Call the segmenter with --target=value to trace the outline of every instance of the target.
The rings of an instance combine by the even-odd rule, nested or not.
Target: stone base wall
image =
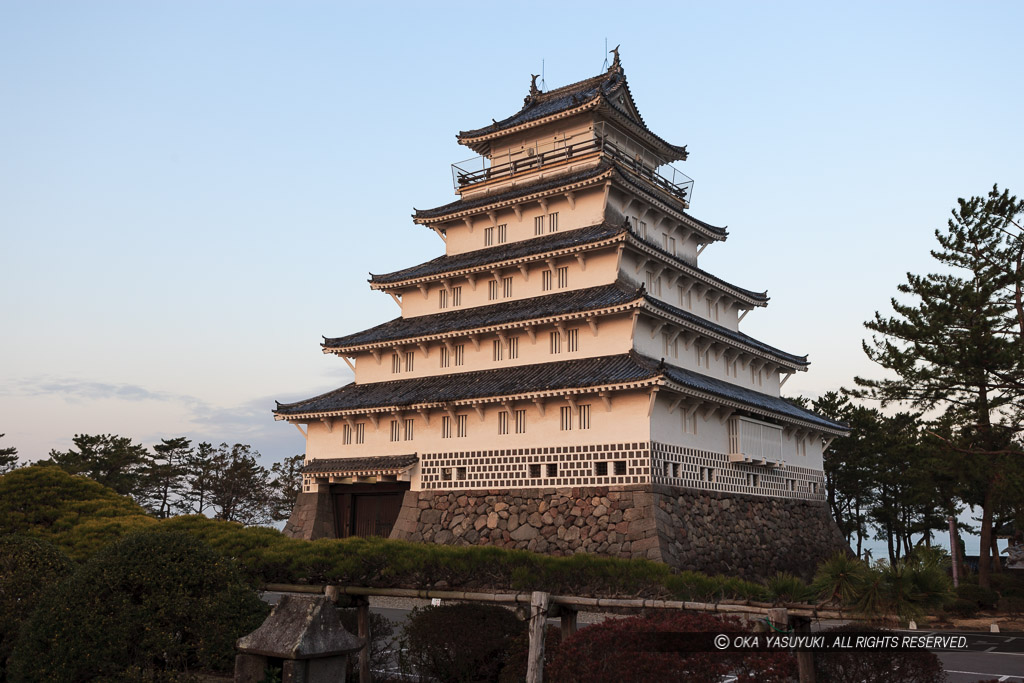
[[[848,547],[823,502],[721,493],[644,484],[627,486],[542,489],[407,492],[391,537],[410,541],[459,545],[492,545],[555,555],[568,555],[581,552],[626,558],[645,558],[666,563],[680,569],[735,575],[751,579],[762,579],[784,570],[809,579],[819,561]]]
[[[334,511],[328,491],[324,490],[317,492],[299,492],[291,514],[283,530],[286,536],[308,540],[314,540],[320,538],[335,538]]]

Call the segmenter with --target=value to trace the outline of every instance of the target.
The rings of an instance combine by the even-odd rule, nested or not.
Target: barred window
[[[356,444],[363,444],[365,436],[365,423],[357,423],[355,426],[355,436]]]
[[[351,425],[345,424],[343,427],[343,444],[348,445],[352,443],[352,437],[353,431]]]
[[[608,465],[607,461],[599,461],[594,463],[594,476],[608,476]]]
[[[518,358],[518,337],[508,337],[508,355],[509,359],[514,359]]]
[[[526,409],[520,409],[515,411],[515,431],[518,435],[526,432]]]
[[[498,300],[498,284],[496,280],[490,280],[488,283],[488,300]]]
[[[564,406],[560,408],[560,427],[561,431],[571,431],[573,422],[572,417],[572,410],[571,406]]]
[[[499,244],[505,243],[507,240],[507,224],[499,224],[497,227],[497,240]]]
[[[484,231],[484,238],[485,246],[490,246],[494,244],[494,227],[487,227]]]
[[[457,344],[454,348],[455,353],[454,354],[455,358],[454,359],[456,366],[460,366],[464,365],[464,344]]]
[[[414,440],[414,419],[410,418],[406,418],[404,421],[404,440],[409,441]]]
[[[663,237],[663,244],[666,251],[673,255],[677,254],[676,253],[676,241],[674,237],[670,237],[666,232]]]
[[[467,477],[467,467],[456,467],[456,478],[459,480],[465,480]]]
[[[405,354],[405,371],[408,372],[413,371],[414,367],[414,355],[415,355],[413,351],[406,351]]]
[[[646,239],[647,237],[647,225],[645,221],[639,221],[634,225],[636,225],[638,234],[641,238]]]
[[[541,464],[529,464],[529,477],[535,479],[541,476]]]
[[[564,288],[568,286],[567,282],[568,280],[568,267],[561,267],[557,268],[557,284],[559,288]]]
[[[550,291],[552,288],[552,274],[550,270],[543,270],[542,273],[542,291]]]
[[[663,355],[666,357],[678,358],[678,336],[674,336],[668,333],[662,333],[663,347]]]
[[[396,442],[400,440],[400,422],[397,420],[391,420],[390,425],[390,442]]]
[[[496,339],[492,341],[493,357],[493,361],[499,361],[503,360],[503,345],[500,339]]]
[[[661,295],[661,276],[656,277],[652,271],[646,271],[646,287],[649,293],[653,295]]]
[[[556,232],[558,229],[558,212],[554,212],[548,215],[549,227],[549,232]]]
[[[578,421],[579,429],[590,429],[590,424],[591,404],[582,404],[578,406]]]
[[[509,413],[506,411],[500,411],[498,414],[498,431],[499,435],[504,435],[509,433]]]
[[[542,215],[534,218],[535,235],[540,235],[544,234],[544,216]]]
[[[579,330],[575,328],[573,329],[567,330],[567,352],[574,352],[579,350]]]
[[[441,428],[441,434],[442,438],[452,438],[452,422],[450,416],[446,415],[442,417]]]
[[[439,359],[440,357],[440,368],[446,368],[450,366],[450,353],[448,347],[443,344],[440,348]]]
[[[614,475],[625,475],[627,472],[627,464],[625,460],[617,460],[613,462],[613,471]]]
[[[558,476],[558,463],[548,463],[546,466],[546,476],[549,478],[553,478]]]
[[[444,309],[448,307],[448,293],[446,289],[442,288],[439,291],[439,308]]]
[[[461,306],[461,296],[462,286],[457,286],[452,288],[452,306]]]
[[[679,301],[680,308],[692,309],[692,297],[690,291],[681,285],[677,286],[677,290]]]
[[[401,364],[401,356],[397,353],[392,353],[392,373],[400,373],[402,369]]]
[[[512,296],[512,289],[513,279],[511,276],[502,278],[503,290],[503,295],[506,299]]]
[[[467,436],[467,428],[468,416],[464,414],[456,415],[456,429],[457,437],[462,438]]]
[[[550,333],[549,338],[550,354],[557,354],[561,352],[561,339],[559,331],[554,331]]]

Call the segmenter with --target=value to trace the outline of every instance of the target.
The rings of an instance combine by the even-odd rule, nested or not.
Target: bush
[[[1009,615],[1018,616],[1024,613],[1024,596],[1004,596],[999,599],[997,606],[999,611]]]
[[[0,536],[0,615],[4,615],[0,621],[0,681],[4,681],[7,662],[22,624],[29,618],[43,592],[67,576],[72,568],[72,563],[66,555],[50,543],[22,536]]]
[[[128,533],[156,523],[144,510],[130,499],[88,478],[69,474],[58,467],[38,465],[16,469],[0,477],[0,534],[16,533],[49,541],[61,548],[74,560],[83,560],[103,547]]]
[[[996,605],[999,599],[999,595],[995,590],[982,587],[976,584],[968,583],[964,583],[956,588],[956,594],[959,599],[971,601],[976,604],[979,609],[993,609]]]
[[[411,611],[402,636],[402,667],[425,678],[454,683],[497,681],[508,653],[515,639],[526,630],[526,626],[509,610],[499,606],[467,603],[416,608]]]
[[[736,618],[719,618],[705,613],[660,611],[639,616],[607,620],[581,629],[560,645],[544,677],[559,683],[638,683],[652,681],[716,681],[731,673],[737,674],[740,682],[784,683],[796,673],[795,659],[786,653],[752,653],[748,654],[712,652],[651,652],[645,633],[735,632],[749,630]]]
[[[896,680],[902,683],[939,683],[946,680],[941,662],[936,654],[927,651],[895,652],[832,651],[814,653],[814,665],[817,683],[847,683],[854,681],[861,683],[889,683]],[[828,633],[867,633],[883,636],[895,635],[892,631],[867,627],[861,624],[849,624],[824,630]]]
[[[802,580],[794,575],[786,572],[778,572],[765,583],[770,599],[777,603],[792,603],[805,602],[811,600],[816,592]]]
[[[812,582],[812,589],[823,600],[830,603],[843,605],[854,603],[860,591],[862,591],[870,571],[864,562],[844,552],[838,552],[819,566]]]
[[[923,613],[943,606],[952,595],[952,583],[939,563],[912,557],[907,560],[891,564],[881,562],[868,572],[856,596],[855,607],[866,615],[894,615],[904,620],[920,617]]]
[[[979,610],[977,603],[971,600],[966,600],[961,598],[957,598],[944,607],[944,611],[949,615],[963,619],[975,617]]]
[[[12,679],[20,681],[76,681],[97,678],[139,678],[130,671],[143,672],[143,678],[167,678],[161,672],[178,672],[199,669],[230,671],[233,665],[235,639],[259,627],[269,610],[231,562],[187,534],[155,530],[134,534],[103,549],[65,581],[45,593],[33,615],[21,632],[8,668]]]

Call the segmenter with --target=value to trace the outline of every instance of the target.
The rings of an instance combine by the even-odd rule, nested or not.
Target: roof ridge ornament
[[[610,72],[622,72],[622,67],[620,59],[619,50],[620,45],[618,45],[609,52],[614,55],[613,61],[611,65],[608,70],[610,74]]]
[[[541,76],[538,74],[531,74],[531,78],[530,95],[531,98],[541,94],[540,90],[537,86],[537,79]]]

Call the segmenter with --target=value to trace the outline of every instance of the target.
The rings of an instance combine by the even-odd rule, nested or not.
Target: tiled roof
[[[439,207],[423,210],[415,210],[414,219],[426,219],[439,217],[471,209],[498,203],[519,197],[542,192],[562,186],[584,181],[594,177],[599,176],[611,169],[614,164],[605,158],[595,166],[572,174],[564,175],[530,184],[520,185],[508,190],[494,194],[489,194],[474,196],[468,199],[460,199]]]
[[[282,416],[396,406],[400,407],[428,403],[432,404],[460,400],[639,381],[653,376],[650,369],[638,364],[630,354],[615,356],[554,362],[489,370],[430,376],[420,378],[363,384],[350,384],[320,396],[290,404],[280,404],[274,412]]]
[[[325,338],[323,346],[327,348],[350,347],[505,324],[512,322],[569,314],[624,304],[638,299],[639,293],[637,289],[628,285],[618,283],[595,287],[453,311],[407,318],[400,317],[372,328],[343,337]]]
[[[707,393],[755,408],[778,414],[782,414],[794,419],[814,424],[831,430],[848,431],[846,425],[835,422],[810,411],[799,408],[782,398],[768,395],[738,386],[725,381],[703,375],[675,366],[664,364],[664,373],[667,378],[682,386]]]
[[[535,93],[527,97],[521,110],[505,119],[475,130],[462,131],[456,136],[460,143],[476,148],[471,142],[475,139],[535,121],[576,108],[600,98],[609,106],[667,148],[679,158],[686,159],[686,148],[673,145],[655,134],[649,129],[641,116],[630,91],[624,72],[619,68],[612,68],[606,72],[584,80],[546,92]],[[630,106],[619,103],[619,96],[628,101]]]
[[[415,266],[390,273],[377,275],[371,274],[370,283],[387,284],[514,259],[560,249],[582,245],[603,240],[625,232],[625,226],[612,226],[606,223],[589,227],[553,233],[537,238],[495,246],[451,256],[445,255]]]
[[[770,354],[799,366],[809,365],[806,355],[800,356],[788,353],[764,343],[748,335],[730,329],[700,317],[689,312],[657,299],[649,295],[645,295],[645,300],[654,307],[674,316],[682,318],[698,326],[742,344],[748,345],[765,353]]]
[[[800,366],[809,365],[806,356],[799,356],[785,352],[744,334],[712,322],[646,294],[631,285],[620,283],[557,293],[544,296],[408,318],[399,317],[375,327],[345,336],[325,339],[322,345],[325,349],[347,348],[500,325],[516,322],[601,309],[630,303],[642,297],[653,307],[666,313],[683,319],[701,328]]]
[[[355,458],[339,458],[317,459],[311,461],[302,468],[302,473],[343,472],[375,472],[391,470],[399,470],[415,464],[418,460],[417,454],[410,455],[378,456]]]
[[[442,206],[423,210],[415,210],[413,216],[416,221],[442,217],[476,208],[492,205],[587,180],[601,175],[611,169],[623,180],[634,188],[647,194],[669,206],[694,224],[723,239],[729,234],[726,228],[712,225],[687,213],[683,203],[664,190],[630,171],[625,167],[611,160],[604,159],[593,168],[575,173],[520,186],[495,194],[476,196],[466,199],[460,199]]]
[[[834,431],[847,431],[845,426],[795,406],[782,398],[771,396],[632,353],[628,354],[424,377],[364,384],[350,384],[320,396],[290,404],[279,404],[274,413],[281,417],[389,407],[399,407],[557,390],[630,383],[663,378],[681,386],[773,414],[779,414]]]

